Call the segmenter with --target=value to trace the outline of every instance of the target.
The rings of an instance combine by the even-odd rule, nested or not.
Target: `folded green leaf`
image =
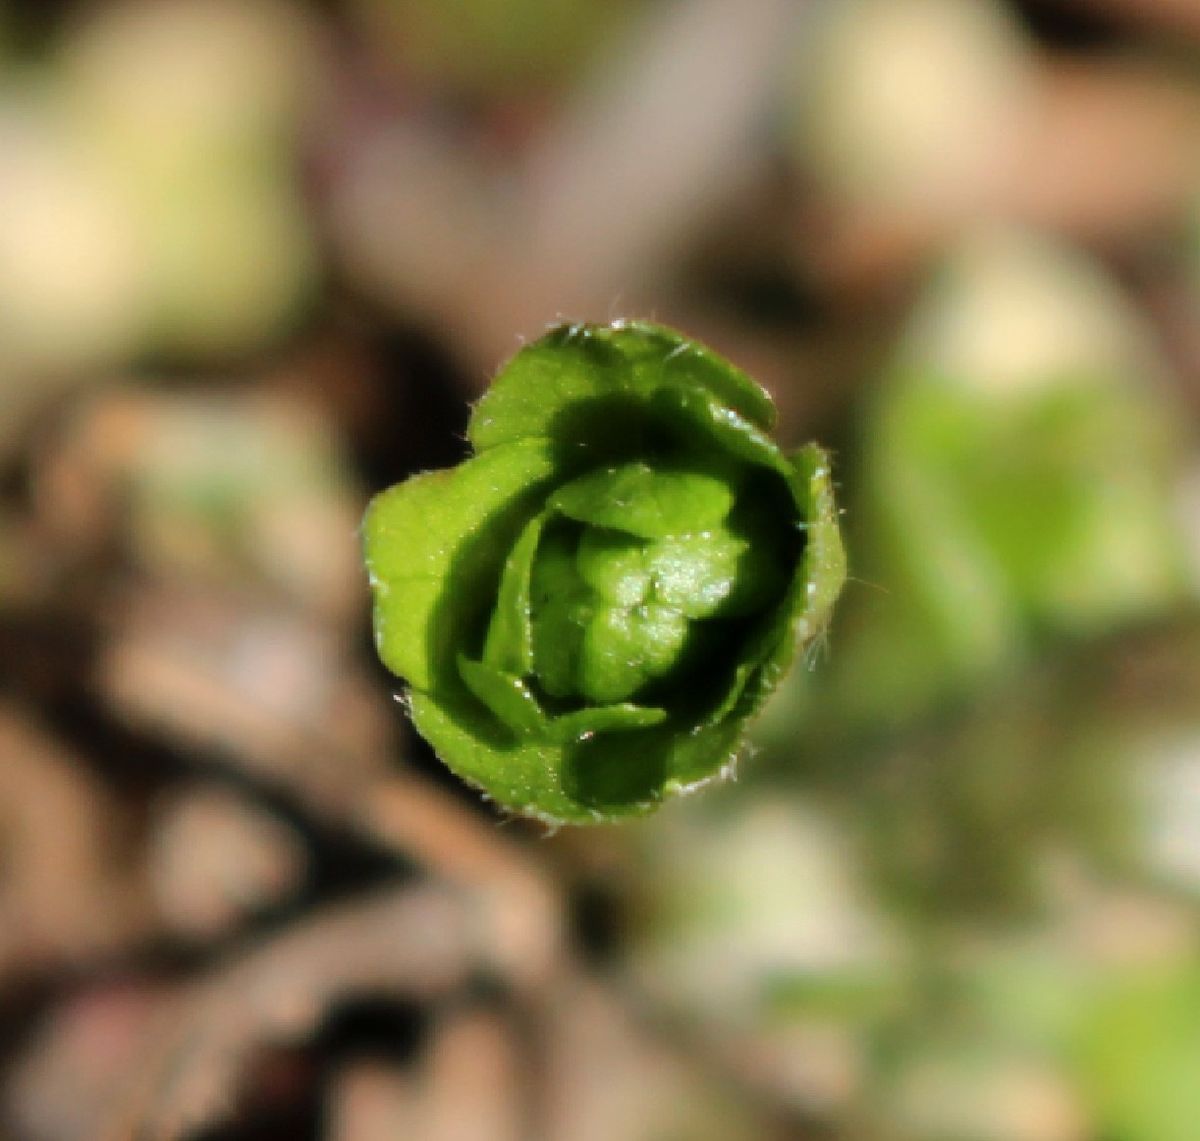
[[[472,459],[452,470],[421,474],[374,497],[363,523],[365,559],[374,597],[374,629],[377,648],[385,665],[415,688],[431,688],[440,667],[455,650],[454,640],[466,617],[462,603],[489,586],[510,545],[510,531],[524,522],[526,503],[539,502],[539,484],[554,472],[554,463],[545,441],[526,440]]]
[[[576,413],[600,402],[618,408],[623,399],[646,401],[657,391],[678,384],[684,389],[702,394],[762,431],[769,431],[775,423],[775,411],[768,395],[753,381],[708,350],[670,330],[642,322],[617,322],[610,326],[567,324],[555,329],[511,359],[475,408],[467,435],[477,453],[501,444],[533,437],[564,437],[575,443],[586,442],[589,437],[574,430]],[[597,442],[621,434],[624,424],[601,419],[591,426]]]
[[[406,684],[414,724],[451,768],[507,809],[556,823],[612,820],[649,811],[664,799],[728,771],[741,746],[745,728],[798,650],[822,632],[845,574],[827,458],[812,444],[789,460],[766,435],[775,413],[766,393],[726,361],[669,330],[640,322],[563,326],[516,354],[474,410],[468,435],[478,454],[451,471],[421,475],[376,497],[364,522],[365,555],[375,598],[375,631],[381,658]]]
[[[605,467],[586,473],[557,490],[550,498],[550,506],[570,518],[598,527],[610,528],[648,539],[661,538],[720,524],[733,505],[734,491],[726,477],[701,471],[687,471],[639,460],[628,464]]]

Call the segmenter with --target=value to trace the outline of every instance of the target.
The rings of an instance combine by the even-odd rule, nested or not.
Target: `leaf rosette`
[[[467,434],[475,454],[453,469],[421,474],[376,496],[364,520],[365,556],[373,591],[375,640],[383,663],[406,683],[412,721],[449,767],[508,810],[552,822],[590,823],[636,815],[731,768],[747,726],[801,647],[821,634],[845,574],[827,457],[813,444],[788,458],[768,436],[775,410],[763,389],[711,351],[666,328],[622,321],[610,326],[562,325],[515,354],[473,410]]]

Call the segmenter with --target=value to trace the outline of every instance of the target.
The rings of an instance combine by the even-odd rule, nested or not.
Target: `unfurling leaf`
[[[557,824],[608,821],[649,811],[664,799],[725,772],[740,749],[746,725],[778,682],[797,650],[822,633],[845,574],[827,457],[814,444],[787,458],[767,435],[775,411],[765,391],[712,352],[663,327],[620,321],[610,326],[563,325],[522,350],[506,365],[473,412],[468,433],[476,454],[453,470],[423,474],[376,496],[364,521],[365,556],[374,595],[374,628],[380,657],[406,684],[414,724],[450,768],[508,810]]]

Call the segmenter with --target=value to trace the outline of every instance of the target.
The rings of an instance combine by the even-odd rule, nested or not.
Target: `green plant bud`
[[[451,769],[510,811],[558,824],[609,821],[649,811],[664,799],[731,770],[747,726],[800,648],[822,634],[845,573],[827,456],[813,444],[789,458],[768,437],[775,411],[765,392],[731,365],[675,332],[651,324],[619,322],[610,326],[562,325],[514,356],[473,411],[468,432],[475,455],[452,470],[422,474],[375,497],[364,521],[365,557],[374,596],[374,627],[380,658],[405,683],[413,722]]]

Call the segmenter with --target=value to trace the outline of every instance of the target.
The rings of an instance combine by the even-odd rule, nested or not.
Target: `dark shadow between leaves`
[[[672,735],[669,729],[600,734],[566,749],[562,774],[563,790],[580,803],[601,811],[623,809],[645,801],[659,799],[667,774],[667,763]]]
[[[661,417],[655,417],[644,399],[637,394],[626,391],[616,391],[610,394],[577,400],[560,409],[551,419],[548,430],[556,465],[560,466],[565,478],[573,477],[583,467],[589,467],[601,462],[634,458],[651,458],[667,454],[677,446],[677,435]]]

